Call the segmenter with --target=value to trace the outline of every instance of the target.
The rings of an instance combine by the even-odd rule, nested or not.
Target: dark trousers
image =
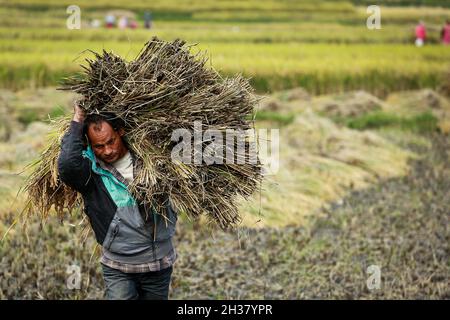
[[[168,300],[169,288],[173,267],[166,268],[160,271],[141,273],[125,273],[101,264],[103,269],[103,276],[105,284],[105,298],[109,300]]]

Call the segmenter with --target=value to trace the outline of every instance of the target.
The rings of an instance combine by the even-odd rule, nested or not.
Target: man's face
[[[118,131],[114,131],[111,125],[105,121],[100,122],[102,123],[96,124],[91,124],[88,129],[88,137],[95,155],[99,159],[107,163],[112,163],[119,159],[125,155],[127,151],[127,149],[123,142],[122,137],[124,133],[123,129],[119,129]]]

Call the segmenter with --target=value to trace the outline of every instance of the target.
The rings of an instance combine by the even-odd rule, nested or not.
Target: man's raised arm
[[[61,146],[61,151],[58,160],[58,166],[59,176],[62,181],[76,190],[82,193],[85,189],[90,175],[90,161],[82,157],[83,145],[83,124],[85,117],[84,111],[75,102],[74,107],[74,115],[68,131],[62,139]]]

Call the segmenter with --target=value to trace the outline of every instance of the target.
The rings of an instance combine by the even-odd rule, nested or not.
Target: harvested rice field
[[[172,192],[180,213],[173,241],[177,254],[170,285],[169,299],[425,299],[450,299],[450,46],[443,45],[440,32],[450,14],[449,1],[432,0],[422,7],[421,1],[399,0],[384,1],[381,10],[382,29],[370,30],[366,27],[368,1],[335,0],[161,1],[77,1],[82,13],[79,31],[66,28],[68,2],[56,0],[0,1],[0,299],[64,300],[105,299],[105,285],[101,264],[102,250],[91,227],[81,197],[59,179],[57,164],[61,135],[67,130],[76,102],[88,113],[112,112],[124,121],[132,146],[144,163],[143,173],[128,187],[150,204],[165,192]],[[171,133],[178,128],[192,129],[194,121],[201,119],[204,129],[240,128],[267,131],[268,152],[259,151],[258,162],[248,165],[193,166],[170,162]],[[135,26],[105,28],[106,15],[125,16]],[[425,46],[416,47],[414,30],[421,19],[428,28]],[[79,287],[70,286],[74,269],[79,270]],[[151,11],[151,29],[144,29],[146,11]]]
[[[180,257],[174,272],[170,298],[175,299],[409,299],[448,299],[450,295],[448,286],[449,266],[449,227],[448,220],[450,188],[449,141],[439,136],[430,136],[428,144],[407,143],[410,150],[426,155],[410,162],[411,171],[406,176],[388,179],[361,190],[352,192],[338,201],[328,203],[328,208],[319,216],[310,217],[305,224],[276,227],[251,228],[243,227],[234,232],[216,231],[212,234],[194,226],[182,224],[177,232],[176,240]],[[51,221],[41,230],[38,223],[30,224],[28,237],[18,231],[12,232],[0,247],[2,259],[0,297],[12,299],[102,299],[103,289],[100,267],[92,257],[93,241],[89,240],[85,245],[77,245],[75,227],[61,226],[55,221]],[[66,267],[74,262],[82,267],[83,279],[81,290],[68,290],[65,285]],[[381,272],[381,289],[368,290],[366,285],[368,265],[379,265]],[[13,221],[13,214],[4,214],[4,223]]]

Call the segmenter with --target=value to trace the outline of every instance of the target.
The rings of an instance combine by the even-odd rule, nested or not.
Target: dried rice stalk
[[[255,164],[231,164],[227,163],[210,165],[174,163],[171,159],[171,151],[174,145],[170,138],[173,130],[181,128],[193,130],[195,121],[202,121],[202,130],[216,129],[225,135],[225,129],[236,129],[245,130],[254,128],[251,120],[257,100],[247,80],[239,76],[229,79],[222,79],[216,71],[205,66],[207,60],[203,54],[192,55],[183,41],[166,42],[154,38],[145,45],[135,60],[127,62],[112,53],[94,53],[95,59],[86,59],[88,65],[84,67],[84,77],[74,77],[67,80],[62,89],[73,91],[83,96],[81,106],[87,114],[113,112],[125,122],[125,138],[130,148],[139,158],[143,166],[130,187],[132,194],[141,201],[154,205],[157,212],[163,214],[163,197],[168,193],[174,208],[195,219],[204,214],[223,229],[237,225],[241,220],[237,207],[237,199],[241,197],[247,198],[258,188],[261,178],[261,165],[258,159]],[[58,137],[41,157],[38,167],[31,177],[26,187],[29,197],[29,212],[39,211],[46,218],[53,205],[62,219],[65,209],[71,210],[79,201],[78,193],[63,184],[58,178],[56,162],[59,152],[60,141]],[[60,137],[67,128],[69,120],[61,122]],[[235,157],[248,159],[248,154],[236,154]],[[252,146],[246,141],[246,152]]]

